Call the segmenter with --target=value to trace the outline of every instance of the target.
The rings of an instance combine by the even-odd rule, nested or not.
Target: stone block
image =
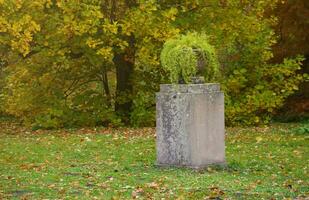
[[[208,84],[180,84],[176,85],[170,84],[164,84],[160,86],[160,91],[156,96],[156,108],[157,114],[156,123],[156,143],[157,159],[156,164],[160,166],[182,166],[199,169],[207,166],[211,164],[225,164],[224,119],[224,94],[220,90],[220,84],[210,83]]]

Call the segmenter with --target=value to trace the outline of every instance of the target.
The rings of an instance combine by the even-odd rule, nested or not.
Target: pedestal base
[[[224,96],[220,89],[219,84],[194,84],[172,85],[161,85],[160,91],[157,95],[157,127],[156,131],[157,139],[156,143],[157,157],[157,166],[172,166],[187,167],[197,169],[205,168],[206,166],[216,164],[224,165],[225,161],[224,126]]]

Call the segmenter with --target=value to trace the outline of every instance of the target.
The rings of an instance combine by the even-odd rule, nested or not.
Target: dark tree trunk
[[[133,103],[132,98],[133,87],[131,77],[133,73],[134,69],[135,57],[135,38],[133,35],[129,36],[124,36],[120,27],[118,31],[120,38],[128,42],[128,47],[123,51],[119,49],[115,48],[114,51],[114,56],[113,61],[116,67],[116,77],[117,83],[116,90],[115,107],[115,111],[121,118],[124,123],[128,124],[130,115],[132,108]],[[109,12],[111,22],[115,22],[117,18],[117,0],[111,0],[108,5],[110,5],[110,14]],[[136,0],[125,0],[124,2],[127,9],[137,6]],[[105,11],[109,10],[104,7],[104,3],[102,7]]]
[[[123,52],[125,53],[116,53],[114,57],[114,63],[116,66],[117,85],[116,88],[116,95],[115,110],[117,114],[121,117],[124,123],[128,123],[129,121],[130,113],[132,110],[132,98],[131,98],[133,90],[132,82],[131,77],[133,73],[134,69],[135,55],[135,50],[134,45],[135,41],[134,36],[130,36],[128,39],[129,47]]]
[[[110,106],[112,105],[111,100],[111,95],[109,87],[108,77],[107,75],[107,71],[105,68],[104,71],[102,73],[101,77],[103,88],[103,93],[105,93],[107,99],[107,103],[109,107]]]

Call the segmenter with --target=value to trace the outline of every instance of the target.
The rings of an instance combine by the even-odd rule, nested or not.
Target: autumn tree
[[[12,114],[29,119],[35,118],[38,124],[48,121],[47,126],[63,126],[75,112],[79,112],[84,119],[96,118],[100,121],[105,118],[114,119],[113,106],[123,122],[128,122],[132,104],[133,83],[132,76],[134,69],[146,68],[152,65],[160,65],[155,56],[158,49],[165,39],[177,34],[179,30],[172,26],[170,22],[174,20],[177,11],[171,7],[160,11],[157,4],[151,2],[117,1],[34,1],[9,1],[1,2],[1,41],[2,52],[9,62],[6,70],[10,72],[6,78],[7,86],[6,99],[7,111]],[[114,76],[116,80],[114,84],[109,82]],[[63,120],[63,116],[68,116],[67,121]],[[112,88],[116,84],[114,91]]]
[[[301,58],[285,60],[282,64],[274,65],[269,62],[273,55],[270,47],[276,43],[276,36],[271,26],[277,22],[273,17],[265,17],[265,9],[277,7],[277,2],[270,0],[263,1],[211,0],[207,1],[191,0],[173,0],[153,1],[131,0],[74,0],[70,1],[60,0],[8,0],[0,2],[0,53],[5,63],[3,69],[4,78],[1,98],[6,112],[21,118],[27,123],[35,126],[49,128],[79,125],[98,125],[128,123],[135,125],[153,125],[154,119],[155,92],[159,84],[168,82],[167,72],[161,67],[159,57],[165,40],[190,31],[202,32],[209,36],[209,41],[216,49],[223,77],[220,81],[226,94],[226,119],[229,124],[243,123],[248,124],[266,122],[283,103],[297,88],[302,79],[301,75],[296,75],[295,71],[299,68]]]

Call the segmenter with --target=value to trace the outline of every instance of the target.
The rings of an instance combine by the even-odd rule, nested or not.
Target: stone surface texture
[[[220,85],[215,83],[210,83],[206,84],[180,84],[176,85],[168,84],[164,84],[160,86],[160,91],[156,96],[157,106],[156,104],[157,116],[156,135],[157,165],[162,166],[182,166],[199,169],[207,166],[211,164],[225,164],[224,119],[224,95],[220,90]]]

